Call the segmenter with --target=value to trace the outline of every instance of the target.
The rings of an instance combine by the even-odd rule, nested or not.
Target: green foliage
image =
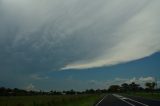
[[[113,92],[119,92],[121,89],[122,88],[118,85],[111,85],[108,90],[108,91]]]

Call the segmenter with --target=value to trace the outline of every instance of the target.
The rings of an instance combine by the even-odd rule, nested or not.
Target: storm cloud
[[[158,0],[121,0],[100,0],[98,1],[88,0],[22,0],[0,0],[0,66],[2,71],[18,71],[28,73],[63,70],[70,69],[82,69],[98,67],[108,66],[140,59],[150,55],[160,50],[160,20],[159,22],[160,16],[159,12],[160,6],[160,1]]]

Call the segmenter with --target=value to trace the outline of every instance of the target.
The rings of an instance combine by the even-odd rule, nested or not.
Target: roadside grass
[[[160,100],[160,92],[132,92],[128,93],[124,93],[128,95],[141,97],[149,99]]]
[[[67,95],[51,96],[13,96],[7,97],[1,96],[0,99],[0,106],[93,106],[95,103],[97,101],[105,95],[103,94],[94,94],[92,95],[82,94],[80,95]]]

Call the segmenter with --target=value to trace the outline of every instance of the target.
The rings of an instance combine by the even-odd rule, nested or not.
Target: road
[[[96,104],[95,106],[160,106],[160,101],[156,100],[145,99],[140,97],[124,96],[126,97],[116,94],[111,94],[107,95]]]

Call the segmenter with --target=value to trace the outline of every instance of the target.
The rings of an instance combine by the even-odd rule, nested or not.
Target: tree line
[[[138,91],[153,92],[158,92],[156,91],[160,92],[160,89],[156,88],[157,84],[154,82],[149,82],[145,83],[145,88],[141,87],[140,85],[135,83],[136,82],[133,82],[129,84],[128,83],[124,83],[120,85],[112,85],[107,89],[88,89],[84,91],[76,91],[72,89],[73,90],[61,91],[52,90],[47,92],[43,91],[33,91],[31,90],[29,91],[16,88],[12,89],[10,88],[0,87],[0,96],[24,96],[41,95],[69,95],[86,94],[94,94],[103,93],[120,92],[134,92]]]
[[[150,92],[160,90],[155,87],[158,85],[154,82],[149,82],[145,83],[145,88],[141,87],[140,85],[135,83],[136,82],[133,82],[129,84],[125,83],[124,83],[120,85],[111,85],[108,90],[108,91],[113,92],[128,92],[133,91],[131,92],[138,91],[152,91]]]

